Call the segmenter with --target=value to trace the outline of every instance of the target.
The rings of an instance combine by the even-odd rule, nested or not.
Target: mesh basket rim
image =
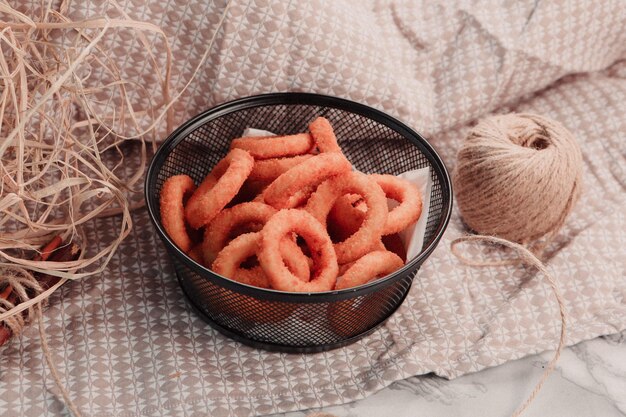
[[[144,184],[144,195],[150,219],[169,253],[200,276],[215,282],[224,287],[243,294],[262,299],[287,302],[306,303],[326,302],[331,297],[333,302],[370,293],[386,286],[416,269],[430,256],[443,236],[450,219],[452,210],[452,185],[448,171],[442,159],[430,143],[418,133],[400,121],[384,112],[360,103],[337,97],[312,93],[290,92],[282,92],[248,96],[223,103],[202,112],[183,123],[166,138],[154,154],[147,169]],[[169,237],[156,217],[158,198],[155,194],[157,176],[161,167],[171,151],[191,132],[208,122],[241,110],[269,105],[307,105],[332,108],[349,112],[365,117],[390,128],[419,148],[420,152],[425,155],[440,181],[442,190],[442,212],[438,226],[428,246],[401,268],[384,277],[354,288],[312,293],[296,293],[260,288],[241,283],[220,275],[197,263],[175,245]]]

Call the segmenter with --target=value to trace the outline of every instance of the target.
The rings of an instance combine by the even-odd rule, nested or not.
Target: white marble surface
[[[510,416],[534,388],[553,352],[546,352],[458,378],[450,381],[433,376],[420,376],[397,382],[368,398],[345,405],[276,415],[284,417],[303,417],[315,412],[329,413],[339,417],[409,417],[470,416],[491,417]],[[527,417],[591,417],[611,417],[626,416],[626,332],[590,340],[565,349],[555,371],[551,375],[535,400],[523,415]]]

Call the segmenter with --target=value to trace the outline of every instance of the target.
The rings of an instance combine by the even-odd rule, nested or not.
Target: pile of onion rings
[[[422,196],[413,184],[396,176],[379,174],[365,174],[355,170],[342,152],[332,127],[327,119],[319,116],[309,124],[309,132],[285,136],[243,137],[232,140],[230,151],[197,186],[189,176],[179,175],[168,178],[161,188],[160,199],[161,222],[172,242],[195,261],[223,276],[248,285],[288,292],[324,292],[355,287],[392,273],[404,265],[407,254],[397,234],[418,221],[422,211]],[[388,199],[397,201],[398,205],[389,210]]]

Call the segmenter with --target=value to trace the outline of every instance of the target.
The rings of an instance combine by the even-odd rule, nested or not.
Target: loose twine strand
[[[547,365],[539,380],[532,391],[521,405],[512,413],[511,417],[518,417],[524,413],[536,398],[550,375],[554,370],[565,345],[567,326],[566,312],[563,299],[556,280],[541,261],[528,249],[522,245],[507,240],[492,236],[478,235],[469,235],[454,239],[451,243],[450,249],[453,254],[463,263],[469,266],[481,267],[502,266],[522,263],[534,267],[543,274],[550,286],[558,304],[561,325],[559,338],[555,353]],[[489,261],[481,260],[477,261],[466,257],[458,248],[459,245],[466,242],[473,243],[483,243],[499,245],[512,249],[518,256],[518,258],[504,261]],[[307,415],[307,417],[337,417],[330,413],[322,412],[315,412]]]
[[[560,357],[565,344],[567,325],[566,312],[563,298],[560,291],[556,280],[541,261],[528,249],[522,245],[498,237],[481,235],[469,235],[454,239],[451,244],[450,248],[452,253],[463,263],[469,266],[483,267],[509,265],[514,263],[532,266],[542,273],[550,286],[558,304],[561,326],[558,344],[554,355],[547,365],[540,379],[527,399],[513,412],[512,417],[519,417],[530,405],[534,400],[550,375],[553,371]],[[477,261],[467,258],[459,250],[457,246],[465,242],[476,243],[483,243],[500,245],[512,249],[518,255],[518,259],[514,260],[500,261]]]

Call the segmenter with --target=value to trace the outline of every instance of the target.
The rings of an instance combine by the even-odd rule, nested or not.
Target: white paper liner
[[[429,167],[403,172],[397,176],[404,179],[415,185],[420,192],[422,197],[422,212],[417,222],[411,225],[401,232],[399,234],[407,253],[406,257],[407,262],[417,256],[421,251],[423,246],[429,210],[432,183]],[[242,136],[247,137],[276,136],[275,134],[269,131],[247,127],[244,131]],[[388,200],[390,210],[394,207],[399,204],[392,200]]]
[[[406,259],[409,261],[418,255],[422,250],[429,211],[432,182],[429,166],[421,169],[407,171],[397,176],[409,181],[418,188],[422,197],[422,212],[417,222],[411,225],[403,231],[399,233],[401,239],[407,251]],[[390,205],[390,208],[398,204],[394,200]]]
[[[265,130],[247,127],[244,131],[242,135],[242,137],[260,137],[275,136],[277,135],[273,133]]]

